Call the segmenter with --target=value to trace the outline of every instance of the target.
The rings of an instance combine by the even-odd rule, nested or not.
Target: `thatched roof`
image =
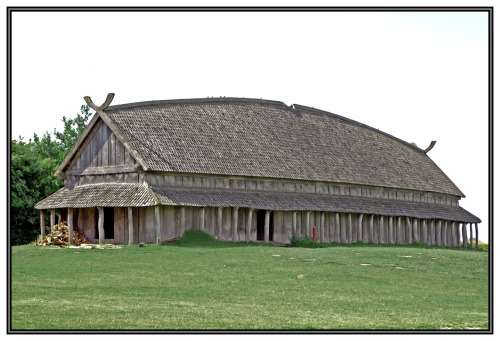
[[[135,206],[150,206],[159,205],[211,207],[243,207],[257,209],[290,211],[297,210],[323,211],[349,213],[361,213],[391,216],[405,216],[423,219],[440,219],[473,223],[479,223],[481,220],[462,208],[444,205],[383,199],[325,194],[286,192],[277,192],[225,189],[201,188],[191,188],[168,186],[151,186],[136,184],[101,183],[97,184],[78,186],[71,190],[62,189],[37,204],[36,208],[41,209],[49,208],[76,207],[112,206],[118,207]]]
[[[157,171],[245,176],[334,182],[442,193],[463,197],[464,195],[427,155],[422,149],[368,126],[334,114],[298,105],[286,106],[283,102],[232,98],[204,99],[148,102],[111,106],[99,113],[102,118],[121,140],[143,168],[148,171]]]

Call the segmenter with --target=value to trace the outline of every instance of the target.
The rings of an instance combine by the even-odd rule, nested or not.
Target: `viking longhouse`
[[[102,106],[96,106],[88,96],[85,101],[97,112],[54,175],[64,179],[64,187],[34,206],[40,210],[42,235],[45,231],[45,211],[50,210],[52,226],[55,222],[55,211],[68,222],[70,233],[75,225],[91,241],[120,244],[157,242],[180,235],[187,229],[202,230],[223,241],[270,241],[287,244],[293,235],[314,235],[321,242],[349,243],[353,242],[399,244],[422,242],[433,245],[458,246],[467,240],[467,225],[475,226],[476,236],[479,219],[459,206],[459,201],[464,195],[427,155],[434,143],[424,150],[378,130],[338,115],[301,105],[288,106],[278,101],[236,98],[216,98],[156,101],[109,106],[113,98],[111,93]]]

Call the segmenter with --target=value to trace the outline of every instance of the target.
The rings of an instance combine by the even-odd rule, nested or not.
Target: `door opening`
[[[265,239],[265,216],[266,210],[258,210],[257,213],[257,240],[260,241],[264,241]],[[273,213],[271,210],[269,220],[269,241],[273,241],[273,234],[274,230],[273,225]]]
[[[114,239],[114,208],[112,207],[103,207],[104,215],[104,235],[105,239]],[[99,231],[98,227],[99,215],[98,210],[96,207],[95,214],[95,240],[99,239]]]

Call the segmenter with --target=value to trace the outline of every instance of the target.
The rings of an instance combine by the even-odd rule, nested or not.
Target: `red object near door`
[[[313,240],[316,241],[316,228],[317,227],[313,226]]]

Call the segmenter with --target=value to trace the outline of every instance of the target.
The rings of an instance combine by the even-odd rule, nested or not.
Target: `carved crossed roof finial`
[[[423,151],[426,153],[427,153],[435,146],[436,142],[437,141],[431,141],[430,145]]]
[[[106,109],[111,103],[113,99],[115,94],[113,93],[109,93],[105,101],[101,106],[96,106],[98,105],[94,104],[89,96],[85,96],[84,99],[85,101],[89,106],[90,107],[96,111],[100,110],[102,111]]]

